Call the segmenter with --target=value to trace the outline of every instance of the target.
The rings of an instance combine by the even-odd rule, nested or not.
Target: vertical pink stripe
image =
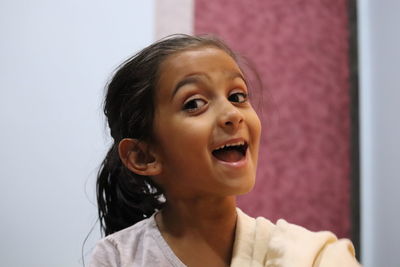
[[[263,0],[245,1],[221,0],[217,1],[195,0],[195,33],[213,33],[218,35],[237,51],[253,61],[265,84],[264,93],[263,138],[256,186],[252,193],[240,198],[239,205],[252,216],[264,216],[273,220],[281,217],[314,230],[324,229],[333,231],[341,237],[349,235],[350,224],[349,191],[349,89],[347,0],[329,1],[314,0],[304,1],[293,0],[279,1],[267,1]]]

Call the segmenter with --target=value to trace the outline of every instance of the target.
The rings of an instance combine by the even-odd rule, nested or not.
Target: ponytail
[[[118,155],[118,148],[115,143],[108,152],[106,157],[102,163],[98,174],[97,185],[97,191],[98,213],[100,221],[100,226],[103,233],[108,235],[132,225],[142,220],[151,216],[154,212],[162,207],[163,203],[160,199],[162,193],[161,190],[149,177],[138,175],[129,171],[122,163]]]

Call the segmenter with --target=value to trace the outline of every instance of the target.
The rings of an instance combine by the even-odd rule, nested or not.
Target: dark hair
[[[236,60],[235,54],[221,41],[214,37],[206,36],[192,36],[179,34],[167,37],[145,48],[121,64],[108,84],[104,104],[104,113],[107,119],[113,143],[100,167],[97,179],[97,192],[98,212],[101,230],[107,235],[132,225],[150,216],[163,206],[162,189],[148,177],[135,174],[126,168],[118,156],[118,144],[124,138],[134,138],[145,141],[151,141],[152,137],[154,110],[154,95],[159,74],[159,66],[170,55],[189,49],[207,46],[212,46],[223,50]]]

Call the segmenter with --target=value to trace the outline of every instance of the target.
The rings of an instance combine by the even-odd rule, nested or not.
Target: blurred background
[[[160,38],[173,33],[216,34],[247,59],[250,65],[256,68],[263,81],[262,112],[263,134],[256,185],[252,193],[240,198],[238,205],[252,216],[264,216],[274,221],[280,217],[313,230],[331,230],[341,237],[352,238],[364,266],[398,267],[397,245],[400,241],[400,232],[397,225],[400,220],[400,163],[400,85],[400,35],[396,29],[399,24],[400,1],[344,0],[331,1],[317,0],[253,0],[249,1],[229,0],[206,1],[202,0],[95,1],[1,0],[0,5],[0,164],[2,172],[0,180],[0,265],[10,267],[81,266],[89,260],[91,249],[100,237],[95,200],[95,178],[98,167],[106,152],[110,142],[101,107],[105,84],[119,63],[145,46]]]

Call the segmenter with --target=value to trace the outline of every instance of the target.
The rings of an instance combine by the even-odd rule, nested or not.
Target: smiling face
[[[248,90],[243,74],[234,59],[221,49],[210,47],[201,47],[188,50],[171,55],[160,65],[160,75],[155,97],[155,109],[154,127],[155,149],[157,157],[162,166],[162,172],[153,178],[161,185],[168,197],[190,198],[208,196],[228,196],[246,193],[253,187],[255,178],[261,126],[259,119],[248,99]]]

